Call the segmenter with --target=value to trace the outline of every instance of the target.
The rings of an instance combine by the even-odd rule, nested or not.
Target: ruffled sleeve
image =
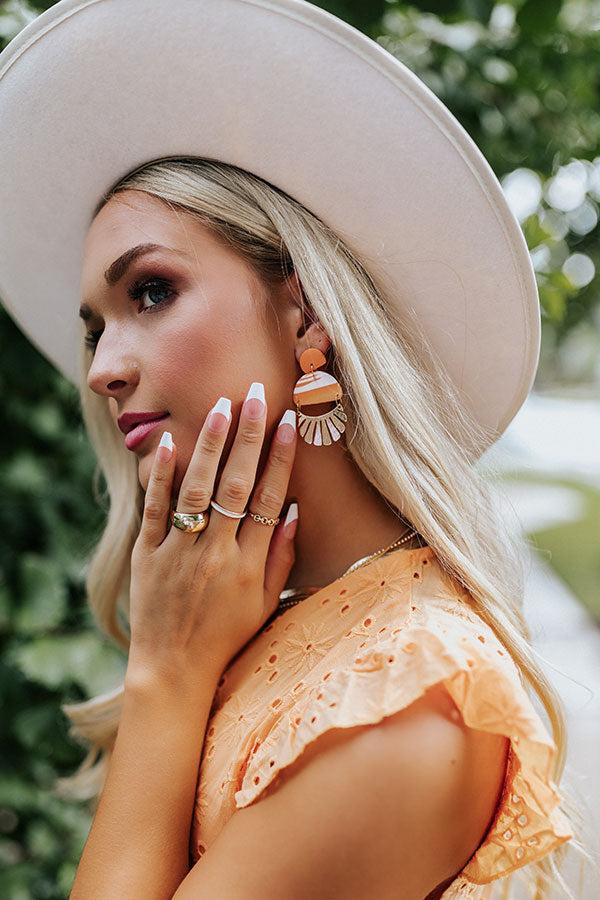
[[[542,856],[571,836],[570,824],[557,808],[560,798],[551,777],[555,747],[524,688],[515,665],[490,628],[480,621],[447,586],[420,606],[415,591],[411,593],[411,607],[399,623],[399,607],[392,604],[371,611],[360,624],[367,639],[357,643],[348,640],[346,657],[328,653],[310,672],[310,684],[305,686],[275,721],[249,759],[234,799],[238,808],[252,803],[281,770],[298,758],[306,746],[327,730],[375,723],[409,706],[435,684],[443,683],[468,727],[504,735],[511,740],[504,788],[494,820],[484,841],[461,874],[473,884],[484,884],[501,877]]]

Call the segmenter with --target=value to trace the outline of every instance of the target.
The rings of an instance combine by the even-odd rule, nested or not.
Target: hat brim
[[[412,308],[429,342],[463,396],[468,413],[490,434],[490,443],[507,427],[531,389],[539,357],[540,313],[534,274],[524,237],[486,160],[458,122],[419,79],[383,48],[340,20],[300,0],[62,0],[28,25],[0,55],[0,248],[0,297],[24,332],[68,378],[77,379],[78,310],[83,242],[98,200],[121,177],[149,160],[175,156],[197,156],[221,160],[253,172],[294,197],[336,231],[361,260],[401,318]]]

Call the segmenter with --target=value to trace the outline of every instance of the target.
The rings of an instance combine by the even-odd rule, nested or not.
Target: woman
[[[519,544],[500,521],[472,463],[515,415],[533,378],[539,337],[531,311],[535,288],[524,244],[495,180],[456,122],[398,63],[344,25],[301,2],[180,3],[167,14],[159,5],[68,1],[42,15],[0,58],[0,113],[9,133],[2,152],[12,167],[0,190],[12,214],[4,297],[17,319],[64,371],[73,369],[74,274],[79,276],[83,413],[112,497],[108,524],[89,571],[89,598],[101,625],[129,651],[124,689],[69,711],[78,731],[105,753],[83,776],[103,792],[73,888],[73,897],[400,897],[407,900],[477,896],[524,865],[543,893],[556,873],[552,852],[572,835],[556,794],[564,747],[560,709],[531,652],[520,614]],[[393,143],[381,142],[377,172],[357,171],[370,116],[382,137],[405,135],[400,175]],[[47,100],[30,119],[22,108],[29,74],[38,65],[51,73]],[[29,320],[31,278],[43,277],[54,322],[47,328],[41,308]],[[41,276],[19,266],[19,225],[28,221]],[[551,740],[525,689],[525,681],[539,694],[555,734]],[[215,81],[195,111],[194,66]],[[355,101],[356,121],[337,120],[341,92]],[[41,198],[14,174],[20,165],[52,196]],[[65,223],[46,227],[66,188]],[[391,120],[387,89],[393,74],[400,117]],[[295,138],[316,123],[320,123],[289,165]],[[147,131],[149,97],[165,135]],[[313,57],[322,61],[318,94],[311,66],[297,70]],[[148,71],[144,92],[124,91]],[[62,134],[49,124],[68,112]],[[399,235],[389,226],[395,208]]]

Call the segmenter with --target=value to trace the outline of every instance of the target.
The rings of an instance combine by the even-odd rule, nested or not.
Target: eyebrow
[[[109,287],[114,287],[124,276],[133,262],[137,259],[157,250],[164,250],[184,256],[188,255],[183,251],[179,250],[154,243],[143,243],[130,248],[115,260],[111,264],[104,273],[104,279]],[[94,314],[88,303],[84,303],[80,305],[79,314],[80,318],[86,323]]]

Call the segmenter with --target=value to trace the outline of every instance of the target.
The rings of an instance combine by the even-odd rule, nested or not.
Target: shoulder
[[[239,867],[240,895],[251,899],[263,895],[268,885],[273,897],[357,898],[372,896],[419,900],[460,871],[483,839],[494,813],[504,779],[507,747],[504,738],[467,728],[443,686],[435,686],[408,707],[371,725],[332,729],[318,736],[293,763],[286,767],[253,804],[237,811],[202,860],[203,877],[217,879],[210,889],[219,890],[219,866],[228,865],[228,877],[237,880],[234,871]],[[254,872],[255,888],[248,884],[248,868]]]
[[[315,802],[326,808],[330,828],[323,828],[323,838],[334,858],[341,840],[364,860],[365,893],[356,892],[356,896],[374,895],[383,897],[396,896],[399,879],[404,886],[406,898],[421,898],[446,879],[458,873],[479,846],[493,817],[504,781],[508,746],[507,739],[466,727],[454,703],[440,684],[408,707],[372,725],[330,731],[313,742],[295,764],[283,771],[280,791],[297,796],[301,816],[302,797],[311,785]],[[358,873],[353,864],[352,881]]]

